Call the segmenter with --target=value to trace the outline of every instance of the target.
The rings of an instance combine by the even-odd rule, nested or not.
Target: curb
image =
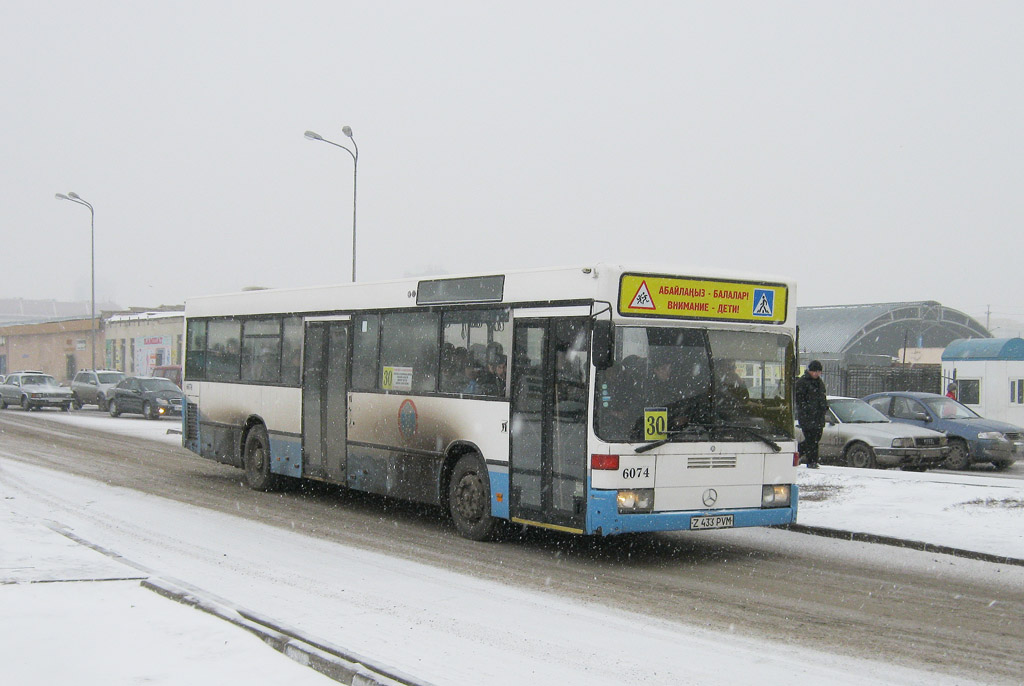
[[[149,578],[141,582],[142,587],[182,604],[201,610],[255,634],[268,645],[295,661],[341,683],[353,686],[432,686],[427,682],[422,681],[331,645],[319,643],[309,637],[275,624],[254,614],[237,610],[198,595],[163,579]]]
[[[988,562],[1020,566],[1024,566],[1024,559],[1010,557],[911,540],[875,534],[797,524],[793,523],[783,527],[795,532],[826,537],[878,544],[949,555]]]

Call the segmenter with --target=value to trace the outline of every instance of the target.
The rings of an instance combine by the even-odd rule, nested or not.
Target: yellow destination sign
[[[621,278],[618,309],[621,314],[627,315],[776,323],[785,321],[787,314],[787,289],[786,285],[742,282],[701,280],[650,275],[626,274]]]

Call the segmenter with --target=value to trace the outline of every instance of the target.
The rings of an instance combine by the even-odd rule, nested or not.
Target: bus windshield
[[[595,431],[601,439],[611,442],[644,442],[644,411],[663,407],[668,413],[668,430],[681,432],[675,440],[709,440],[707,432],[686,430],[723,424],[748,428],[773,439],[792,439],[794,431],[790,405],[794,349],[792,339],[785,334],[659,327],[618,327],[615,334],[616,352],[612,366],[596,372]],[[750,441],[750,436],[740,431],[716,435],[714,440]]]

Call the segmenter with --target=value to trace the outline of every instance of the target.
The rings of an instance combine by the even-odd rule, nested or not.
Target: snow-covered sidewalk
[[[42,522],[19,515],[0,506],[0,615],[3,619],[0,659],[7,684],[192,684],[254,684],[327,685],[335,682],[267,648],[256,635],[242,630],[214,616],[164,598],[139,585],[147,575],[126,564],[80,544],[45,526]]]
[[[1024,480],[990,476],[982,472],[960,473],[919,473],[894,470],[860,470],[841,467],[823,467],[816,471],[801,468],[798,473],[800,492],[798,523],[807,526],[870,534],[1020,560],[1024,560]],[[1010,469],[1019,470],[1023,467],[1016,463]]]

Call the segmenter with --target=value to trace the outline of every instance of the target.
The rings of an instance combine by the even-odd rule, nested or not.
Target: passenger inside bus
[[[506,392],[507,358],[504,354],[496,354],[493,359],[493,363],[489,364],[487,370],[481,372],[476,381],[477,385],[477,391],[479,394],[495,396],[504,396]]]
[[[441,391],[448,393],[462,393],[467,384],[466,370],[469,364],[469,351],[463,347],[457,347],[447,342],[442,350],[441,363]]]

